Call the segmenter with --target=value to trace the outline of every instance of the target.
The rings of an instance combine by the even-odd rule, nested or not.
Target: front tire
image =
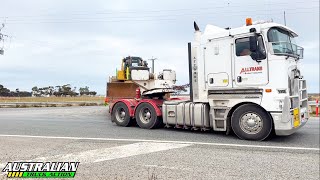
[[[115,104],[112,110],[112,116],[111,114],[112,122],[114,122],[120,126],[124,126],[126,127],[131,125],[131,120],[128,108],[125,103],[121,102],[119,102]]]
[[[247,140],[256,140],[261,141],[267,138],[270,134],[272,130],[272,120],[269,114],[264,110],[256,105],[252,104],[244,104],[246,105],[242,105],[235,110],[232,115],[231,120],[231,126],[234,132],[239,138]]]
[[[137,108],[135,114],[136,121],[140,128],[149,129],[157,128],[162,124],[162,120],[160,116],[159,118],[156,113],[156,111],[152,105],[148,103],[141,103]]]

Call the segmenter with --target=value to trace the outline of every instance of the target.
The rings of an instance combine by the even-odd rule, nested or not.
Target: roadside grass
[[[0,97],[0,103],[26,102],[103,102],[104,100],[104,96],[96,96],[92,97],[88,96],[67,97],[54,97],[54,96],[52,97],[12,97]]]
[[[315,115],[317,114],[313,112],[313,113],[308,114],[311,116],[309,117],[315,117],[316,121],[318,117],[319,120],[320,117]]]
[[[320,100],[320,94],[315,93],[311,93],[309,94],[308,95],[308,100],[311,101],[316,101],[317,99]]]

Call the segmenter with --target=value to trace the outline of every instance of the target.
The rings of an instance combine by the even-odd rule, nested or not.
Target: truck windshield
[[[276,55],[280,55],[291,56],[301,59],[303,58],[303,48],[295,44],[295,42],[294,38],[289,32],[279,28],[271,28],[268,32],[268,38],[269,42],[272,46],[274,54]]]

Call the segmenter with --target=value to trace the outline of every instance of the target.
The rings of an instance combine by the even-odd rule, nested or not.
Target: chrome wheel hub
[[[150,122],[151,118],[152,117],[151,112],[148,108],[143,108],[145,109],[141,109],[140,113],[139,111],[139,116],[141,121],[146,124]]]
[[[251,112],[250,113],[246,113],[241,116],[240,121],[240,127],[242,130],[243,131],[248,134],[256,134],[260,132],[262,130],[263,126],[263,122],[261,118],[258,114]]]
[[[126,114],[125,110],[123,108],[119,108],[117,111],[116,116],[117,121],[122,122],[125,120]]]
[[[249,127],[254,127],[256,124],[256,120],[252,118],[251,118],[246,121],[248,122],[246,122]]]
[[[125,112],[123,111],[121,112],[120,113],[120,117],[123,118],[125,117]]]

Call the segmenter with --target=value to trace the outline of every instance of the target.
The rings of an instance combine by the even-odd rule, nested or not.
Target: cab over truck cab
[[[195,22],[195,38],[193,42],[188,44],[189,60],[190,101],[169,100],[158,103],[156,109],[161,110],[162,114],[155,112],[146,113],[146,117],[153,117],[163,121],[166,126],[178,128],[223,131],[228,133],[231,129],[240,139],[255,140],[264,140],[274,130],[277,135],[291,135],[306,123],[309,117],[308,110],[307,90],[306,83],[300,71],[300,62],[303,57],[303,48],[295,44],[296,33],[288,27],[272,22],[266,22],[252,23],[252,19],[247,19],[246,26],[232,29],[226,29],[208,25],[202,33]],[[144,116],[130,116],[138,120]]]

